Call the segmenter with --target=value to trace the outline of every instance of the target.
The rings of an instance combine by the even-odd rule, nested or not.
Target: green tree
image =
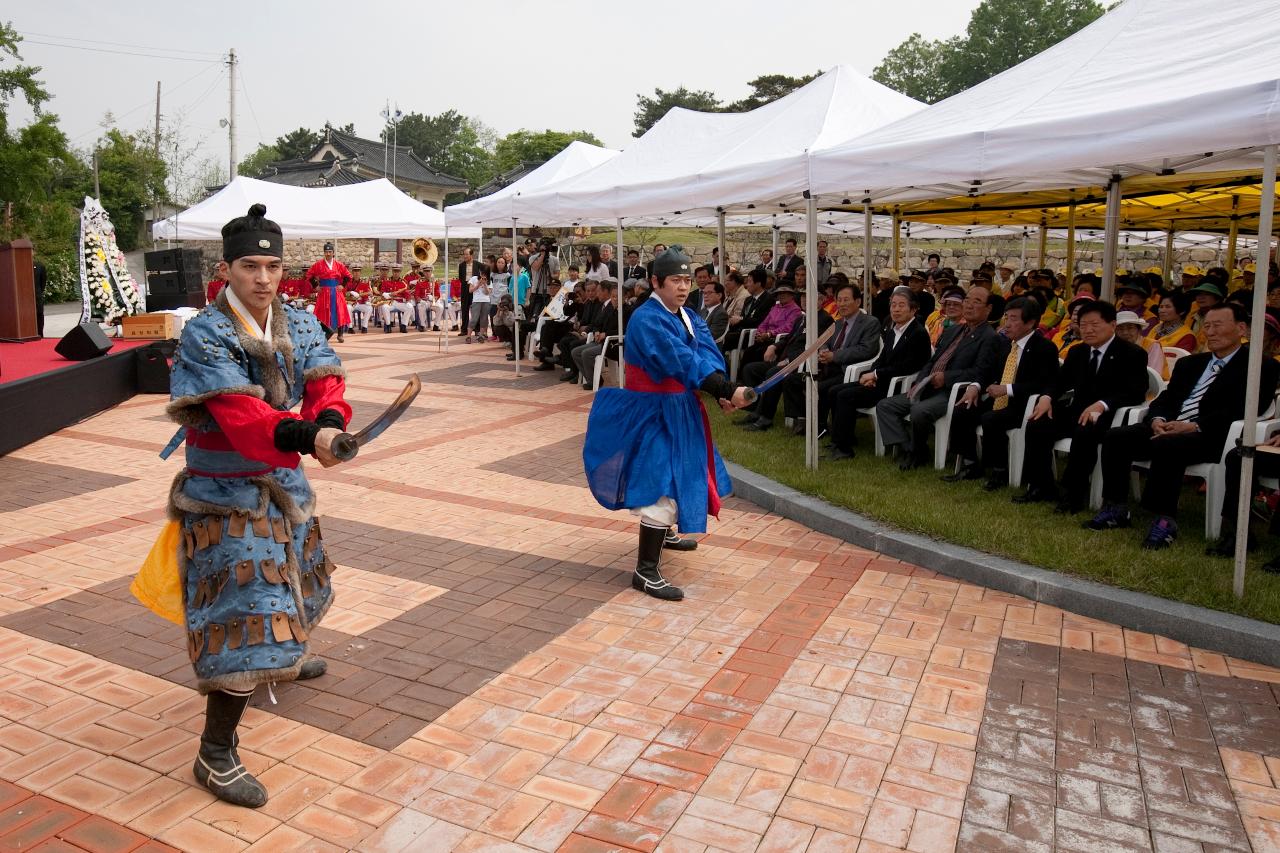
[[[300,127],[278,138],[273,145],[279,154],[279,159],[285,160],[305,157],[319,144],[322,138],[319,133],[304,127]]]
[[[98,166],[101,202],[110,215],[116,230],[117,241],[122,251],[130,251],[138,246],[146,213],[153,203],[166,197],[167,168],[163,159],[156,155],[150,142],[140,134],[127,134],[116,128],[108,131],[98,151]]]
[[[690,90],[682,86],[670,92],[655,87],[653,98],[642,95],[638,96],[637,107],[634,117],[633,137],[640,137],[662,118],[672,107],[680,107],[696,111],[713,112],[721,110],[721,102],[712,92],[701,90]]]
[[[723,112],[746,112],[777,100],[813,81],[822,72],[815,72],[814,74],[797,77],[780,74],[762,75],[748,82],[753,92],[747,97],[724,106]]]
[[[0,23],[0,130],[7,129],[7,109],[10,102],[19,93],[31,108],[38,114],[50,95],[37,78],[41,67],[20,64],[10,68],[9,63],[22,61],[18,48],[21,38],[12,26],[11,22]]]
[[[961,53],[962,38],[958,35],[946,40],[926,40],[918,33],[912,33],[908,39],[889,51],[881,63],[873,70],[872,79],[908,96],[925,103],[935,103],[954,93],[952,86],[942,73],[950,57]]]
[[[925,103],[934,103],[971,87],[1016,65],[1056,44],[1099,18],[1106,10],[1097,0],[984,0],[972,13],[964,35],[938,41],[924,40],[918,32],[890,51],[872,73],[873,79]]]
[[[249,177],[258,177],[262,175],[268,165],[285,159],[281,154],[278,148],[273,145],[261,144],[237,165],[237,175]]]
[[[398,144],[410,146],[415,153],[434,170],[466,180],[472,190],[489,181],[495,173],[492,150],[493,146],[493,131],[481,122],[451,109],[436,115],[411,112],[401,118],[396,133]],[[391,127],[383,130],[382,139],[391,138]]]
[[[523,163],[540,164],[549,160],[575,140],[599,146],[604,144],[596,137],[588,131],[575,131],[565,132],[549,130],[538,132],[522,129],[509,134],[498,142],[494,154],[496,169],[499,174],[519,166]]]

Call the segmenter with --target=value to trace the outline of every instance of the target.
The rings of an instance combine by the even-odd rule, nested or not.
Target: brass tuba
[[[433,267],[439,255],[437,246],[430,238],[420,237],[415,240],[412,245],[413,255],[418,262],[429,267]]]

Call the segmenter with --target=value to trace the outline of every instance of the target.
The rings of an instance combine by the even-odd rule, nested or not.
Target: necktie
[[[1100,365],[1101,351],[1095,348],[1091,353],[1090,362],[1090,370],[1091,374],[1097,374]]]
[[[839,333],[836,337],[835,342],[831,349],[834,351],[838,351],[841,347],[848,329],[849,323],[848,321],[844,321]]]
[[[932,373],[944,372],[949,362],[960,344],[967,335],[966,330],[962,327],[948,347],[936,361],[930,374],[924,376],[913,386],[908,399],[915,400],[923,388],[929,381]]]
[[[1224,364],[1222,360],[1215,357],[1208,371],[1201,379],[1184,402],[1176,420],[1192,422],[1197,421],[1201,400],[1221,370]]]
[[[1015,379],[1018,361],[1019,348],[1016,343],[1011,348],[1004,365],[1000,381],[1001,386],[1009,386]],[[1009,396],[1007,394],[996,399],[993,405],[993,410],[1003,410],[1009,406]]]

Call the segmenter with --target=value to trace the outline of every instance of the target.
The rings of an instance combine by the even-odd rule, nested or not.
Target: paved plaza
[[[334,606],[312,640],[330,668],[319,680],[258,691],[241,733],[240,754],[272,796],[258,811],[219,804],[190,774],[204,715],[180,630],[137,604],[127,587],[161,526],[169,483],[181,462],[156,456],[172,433],[160,396],[144,396],[0,459],[0,851],[240,850],[702,851],[1168,851],[1280,851],[1280,672],[970,585],[846,544],[732,498],[696,552],[665,556],[664,568],[689,598],[666,604],[630,590],[636,535],[633,518],[601,510],[584,487],[579,454],[591,396],[540,372],[515,381],[499,347],[455,344],[440,353],[434,335],[370,333],[341,344],[357,425],[372,417],[416,371],[425,385],[410,414],[352,463],[327,471],[309,463],[325,540],[337,565]]]

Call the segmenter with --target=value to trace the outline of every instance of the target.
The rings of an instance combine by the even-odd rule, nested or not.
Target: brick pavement
[[[349,338],[350,395],[362,415],[376,410],[414,369],[427,385],[409,418],[349,466],[312,473],[337,570],[338,598],[314,640],[331,665],[325,678],[258,696],[244,723],[241,754],[272,792],[266,808],[249,812],[220,805],[189,776],[203,709],[174,628],[131,601],[126,586],[160,526],[164,493],[176,467],[154,456],[171,433],[157,398],[139,398],[0,460],[0,642],[0,849],[163,849],[710,851],[1280,850],[1280,673],[960,582],[844,544],[732,498],[697,552],[669,557],[666,567],[690,598],[666,605],[629,590],[635,531],[629,519],[599,510],[575,467],[589,396],[538,373],[514,382],[497,346],[471,346],[438,353],[432,335]]]

